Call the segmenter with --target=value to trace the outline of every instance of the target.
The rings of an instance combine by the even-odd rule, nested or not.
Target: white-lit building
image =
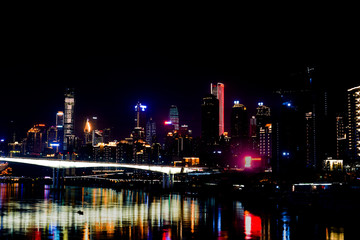
[[[72,89],[66,89],[65,96],[65,101],[64,122],[64,142],[63,147],[64,151],[72,151],[74,146],[75,139],[74,122],[74,111],[75,103],[74,90]]]
[[[347,136],[348,150],[349,158],[353,161],[359,160],[360,158],[360,86],[346,90],[348,91],[348,132]]]
[[[224,84],[222,83],[213,84],[211,83],[210,93],[216,97],[219,101],[219,136],[221,136],[224,132]]]

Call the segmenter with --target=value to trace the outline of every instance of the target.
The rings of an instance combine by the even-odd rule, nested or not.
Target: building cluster
[[[192,136],[192,131],[187,124],[180,124],[178,109],[176,105],[170,105],[168,119],[159,128],[151,117],[147,118],[147,106],[138,102],[134,108],[134,125],[132,130],[128,137],[122,140],[115,140],[112,134],[111,128],[99,129],[97,117],[87,118],[84,125],[82,136],[76,136],[74,122],[75,110],[75,95],[73,89],[66,89],[64,103],[64,111],[57,112],[54,126],[47,126],[43,123],[35,125],[27,131],[27,136],[21,141],[17,141],[15,134],[7,142],[3,142],[1,149],[3,155],[7,155],[11,157],[19,156],[38,157],[49,157],[73,160],[77,159],[95,161],[130,163],[155,164],[199,164],[198,158],[194,158],[194,140]],[[7,144],[6,148],[3,146]]]
[[[313,84],[313,68],[308,68],[305,74],[305,80],[303,86],[297,88],[285,89],[274,91],[271,100],[271,108],[262,102],[258,103],[255,111],[249,111],[245,105],[235,99],[230,114],[230,132],[224,132],[224,83],[211,84],[211,92],[202,99],[201,112],[202,116],[201,143],[199,155],[202,163],[212,166],[220,165],[226,167],[265,171],[274,171],[281,173],[289,174],[297,172],[325,170],[330,171],[358,171],[360,166],[360,86],[347,89],[347,113],[334,113],[329,107],[328,92]]]
[[[262,171],[290,172],[303,170],[336,169],[357,170],[360,162],[360,87],[355,87],[347,90],[347,112],[333,116],[328,109],[328,92],[315,88],[312,79],[313,68],[308,68],[305,85],[297,89],[283,89],[275,91],[269,104],[260,101],[252,111],[239,101],[235,100],[229,114],[231,127],[225,127],[225,104],[224,97],[225,87],[223,83],[211,83],[209,94],[202,98],[201,107],[201,136],[194,138],[188,124],[180,124],[178,108],[174,104],[169,107],[168,120],[160,124],[155,122],[152,117],[147,116],[147,106],[138,102],[134,107],[134,125],[129,137],[115,141],[110,128],[98,129],[97,117],[87,118],[83,127],[83,136],[76,136],[74,123],[75,95],[73,89],[65,89],[64,110],[57,112],[54,126],[47,126],[41,123],[35,125],[27,131],[27,136],[21,141],[16,141],[15,134],[5,141],[1,139],[0,146],[3,155],[14,156],[49,157],[113,162],[155,164],[196,164],[225,167],[237,169],[256,169]]]
[[[272,122],[270,108],[266,106],[263,102],[259,102],[257,107],[255,116],[251,116],[246,107],[238,101],[235,100],[231,110],[230,134],[224,131],[224,83],[218,83],[210,85],[210,94],[206,95],[202,100],[201,111],[201,135],[200,158],[204,164],[211,166],[222,166],[236,168],[241,168],[250,167],[263,170],[271,170],[270,160],[272,157]]]

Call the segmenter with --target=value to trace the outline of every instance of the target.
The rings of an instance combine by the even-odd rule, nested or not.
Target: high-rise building
[[[111,128],[104,128],[103,131],[103,142],[107,144],[110,144],[108,143],[112,142],[113,138],[112,140],[112,133]]]
[[[345,125],[343,116],[339,115],[336,118],[336,137],[337,135],[336,144],[336,153],[337,159],[344,159],[345,155],[346,142],[346,138]]]
[[[74,118],[74,112],[75,102],[74,89],[68,88],[67,88],[65,92],[65,97],[64,126],[64,142],[63,147],[64,151],[73,151],[75,140]]]
[[[169,113],[169,118],[172,123],[174,127],[174,130],[179,130],[179,116],[178,109],[176,105],[171,105]]]
[[[45,124],[37,124],[27,132],[26,145],[26,154],[31,155],[39,156],[43,153],[44,149],[46,146],[46,138],[47,136],[46,131]]]
[[[267,124],[270,123],[270,116],[271,116],[270,112],[270,108],[266,106],[265,106],[263,102],[259,102],[257,107],[256,110],[257,111],[256,114],[257,128],[263,127]]]
[[[306,114],[305,112],[305,117],[306,121],[305,121],[306,143],[305,148],[306,146],[306,167],[309,168],[315,168],[315,152],[316,154],[315,147],[316,147],[314,135],[315,131],[314,129],[315,127],[313,118],[315,117],[313,113],[314,112],[307,112]]]
[[[146,110],[147,106],[146,105],[142,105],[139,101],[135,106],[135,127],[145,129],[146,123]]]
[[[56,127],[59,128],[63,128],[64,124],[64,113],[62,111],[58,111],[56,115]]]
[[[56,119],[57,137],[58,137],[57,141],[59,145],[58,148],[59,151],[61,151],[63,150],[64,134],[64,112],[62,111],[58,111],[56,114]]]
[[[216,97],[218,99],[219,103],[218,111],[219,119],[219,135],[222,135],[224,132],[224,84],[222,83],[213,84],[211,83],[210,93]]]
[[[239,101],[234,101],[234,104],[232,108],[231,117],[231,137],[234,139],[242,141],[243,140],[247,140],[249,136],[249,122],[248,115],[246,107],[242,104],[239,103]]]
[[[202,102],[201,109],[201,137],[204,143],[208,145],[211,145],[218,142],[219,138],[219,101],[215,96],[211,94],[205,97],[204,97]]]
[[[92,135],[91,131],[92,131],[91,125],[89,119],[90,118],[87,118],[84,129],[84,144],[90,144],[92,141]]]
[[[54,149],[54,153],[59,151],[60,143],[58,141],[58,131],[57,127],[53,126],[51,126],[47,131],[47,147],[51,149]]]
[[[268,160],[266,161],[265,161],[268,166],[267,167],[271,164],[270,163],[269,161],[272,156],[272,125],[273,124],[269,123],[264,126],[265,127],[260,127],[259,132],[259,150],[260,156],[264,157]]]
[[[93,130],[92,133],[92,145],[95,146],[99,144],[100,143],[104,143],[103,135],[103,131],[101,130]]]
[[[156,123],[151,119],[153,118],[150,118],[146,125],[146,142],[150,144],[151,147],[152,145],[152,144],[156,142]]]
[[[354,161],[360,159],[360,86],[358,86],[347,90],[348,94],[348,138],[347,136],[348,144],[348,150],[349,158]]]

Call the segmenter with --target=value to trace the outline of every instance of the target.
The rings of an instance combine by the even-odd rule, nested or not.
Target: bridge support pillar
[[[173,187],[174,179],[174,174],[169,174],[163,173],[163,177],[162,184],[163,189],[173,188],[171,187]]]
[[[64,173],[63,169],[59,168],[53,168],[53,189],[58,189],[62,188],[63,184],[63,181]]]

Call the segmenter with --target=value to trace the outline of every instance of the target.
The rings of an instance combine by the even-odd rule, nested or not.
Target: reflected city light
[[[153,194],[139,190],[122,190],[118,191],[102,188],[67,187],[61,192],[52,192],[49,185],[42,189],[38,189],[20,184],[12,184],[0,183],[0,203],[1,239],[14,234],[22,237],[18,238],[45,239],[166,239],[181,239],[196,238],[200,234],[208,239],[272,239],[290,239],[290,215],[285,211],[274,219],[267,216],[259,216],[246,209],[241,201],[233,201],[232,205],[224,204],[214,197],[204,199],[184,196],[172,193]],[[323,231],[327,239],[344,240],[344,228],[327,226]]]
[[[261,236],[261,228],[262,230],[261,223],[261,218],[258,216],[256,216],[247,211],[244,211],[244,219],[245,239],[253,239],[254,237],[257,238]]]

